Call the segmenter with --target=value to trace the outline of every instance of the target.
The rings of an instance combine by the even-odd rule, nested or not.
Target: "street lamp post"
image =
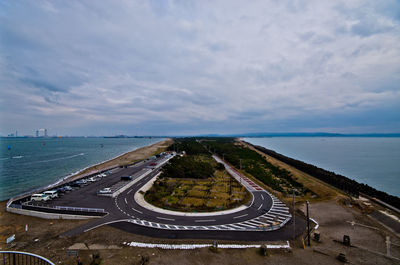
[[[310,202],[306,201],[307,217],[307,226],[308,242],[308,246],[311,246],[310,239],[310,227],[309,212],[309,203]]]

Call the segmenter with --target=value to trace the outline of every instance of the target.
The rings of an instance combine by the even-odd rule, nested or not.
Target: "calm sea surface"
[[[115,157],[126,152],[161,141],[161,138],[154,138],[150,139],[146,138],[0,138],[0,200],[4,200],[28,190],[50,184],[72,173],[89,166]]]
[[[294,158],[317,166],[336,173],[346,176],[359,182],[367,184],[377,189],[393,195],[400,196],[400,138],[346,137],[275,137],[271,138],[244,138],[245,141],[271,149],[286,156]]]

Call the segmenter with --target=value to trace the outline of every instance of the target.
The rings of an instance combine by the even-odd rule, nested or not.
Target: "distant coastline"
[[[287,132],[267,133],[261,132],[259,133],[254,133],[232,134],[210,134],[188,135],[168,135],[150,136],[152,135],[144,136],[130,136],[126,135],[104,136],[53,136],[43,137],[45,136],[36,137],[31,135],[19,136],[18,137],[12,136],[0,136],[0,138],[44,138],[42,139],[49,138],[150,138],[148,139],[157,138],[168,138],[191,137],[234,137],[238,138],[242,137],[251,138],[255,137],[259,138],[278,137],[400,137],[400,133],[365,133],[351,134],[337,133],[315,132]]]

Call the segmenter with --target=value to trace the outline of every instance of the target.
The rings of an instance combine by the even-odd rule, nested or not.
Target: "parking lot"
[[[113,193],[117,191],[147,172],[153,167],[150,164],[159,162],[163,157],[158,158],[148,159],[127,167],[121,168],[116,168],[108,172],[84,178],[80,180],[65,184],[61,187],[69,186],[72,190],[63,190],[58,192],[58,197],[44,201],[31,201],[31,197],[27,197],[22,200],[24,206],[30,206],[54,208],[54,209],[62,207],[86,208],[109,209],[112,202],[109,197]],[[110,188],[110,194],[100,194],[99,191],[106,188]],[[131,180],[120,180],[124,176],[131,176]],[[51,190],[61,189],[58,187]],[[102,195],[109,195],[107,196],[100,196]]]

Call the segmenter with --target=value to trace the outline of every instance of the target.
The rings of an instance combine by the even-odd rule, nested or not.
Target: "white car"
[[[98,181],[94,178],[96,177],[90,177],[92,178],[88,178],[87,181],[92,182]]]
[[[31,200],[34,201],[46,201],[50,200],[50,197],[44,194],[40,193],[41,194],[34,194],[31,196]]]
[[[58,197],[58,195],[57,191],[51,190],[50,191],[46,191],[42,194],[46,195],[51,199]]]
[[[101,190],[100,189],[99,194],[106,194],[111,193],[111,188],[105,188]]]

